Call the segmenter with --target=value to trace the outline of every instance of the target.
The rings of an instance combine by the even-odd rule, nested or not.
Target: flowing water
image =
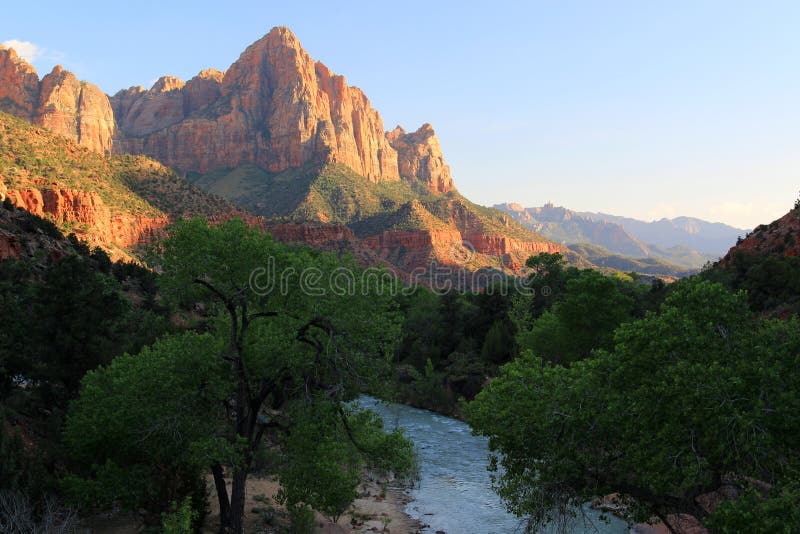
[[[486,468],[488,464],[488,439],[471,435],[470,427],[466,423],[428,411],[397,404],[383,402],[370,397],[362,397],[358,403],[381,414],[388,429],[402,428],[419,449],[420,477],[414,488],[409,491],[412,500],[406,507],[406,513],[427,525],[425,532],[444,531],[449,534],[500,534],[523,532],[520,519],[506,511],[498,496],[492,491],[490,478]],[[604,521],[600,519],[600,513],[586,506],[580,518],[572,521],[568,531],[578,533],[624,534],[628,532],[627,524],[613,517]]]

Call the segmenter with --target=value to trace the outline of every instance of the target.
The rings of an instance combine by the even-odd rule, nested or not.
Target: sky
[[[310,54],[364,90],[390,130],[399,123],[409,132],[427,121],[434,126],[460,192],[485,206],[507,201],[535,207],[549,201],[580,211],[598,211],[646,219],[687,215],[749,229],[787,213],[800,191],[800,1],[594,1],[548,0],[524,2],[416,1],[391,2],[187,1],[158,2],[143,0],[137,2],[11,2],[0,10],[0,40],[18,49],[44,76],[57,62],[110,94],[133,85],[150,86],[160,75],[171,74],[187,80],[205,68],[226,69],[248,45],[279,24],[290,27]]]

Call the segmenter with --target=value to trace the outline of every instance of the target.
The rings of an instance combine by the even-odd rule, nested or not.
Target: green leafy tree
[[[211,463],[227,456],[235,458],[239,452],[226,438],[223,420],[223,401],[229,397],[231,389],[225,364],[219,357],[220,342],[209,334],[188,333],[165,338],[136,355],[119,356],[108,366],[89,372],[84,379],[80,397],[71,403],[65,429],[65,439],[75,470],[65,481],[65,488],[75,501],[87,507],[119,503],[132,510],[147,509],[149,522],[158,524],[165,507],[171,502],[182,502],[188,495],[199,508],[205,501],[204,472]]]
[[[163,272],[159,280],[164,295],[176,302],[190,302],[208,309],[207,329],[222,343],[218,359],[225,362],[232,393],[228,402],[229,442],[241,452],[236,461],[231,463],[232,483],[230,498],[225,484],[222,461],[212,465],[223,527],[242,533],[245,498],[245,484],[256,451],[265,435],[277,446],[282,446],[281,436],[291,435],[292,418],[273,415],[292,413],[288,407],[302,401],[311,412],[326,404],[338,408],[388,369],[400,323],[389,298],[396,281],[385,276],[363,277],[354,262],[302,247],[292,247],[274,242],[270,237],[238,220],[211,227],[204,220],[182,221],[172,227],[154,260]],[[335,409],[344,425],[345,412]]]
[[[576,277],[566,281],[563,299],[555,303],[551,310],[544,312],[534,323],[531,330],[519,332],[518,341],[523,349],[528,349],[549,361],[564,364],[588,357],[593,349],[611,349],[614,331],[622,322],[631,319],[635,300],[621,291],[622,282],[592,270],[584,270]]]
[[[476,431],[490,438],[494,467],[504,466],[496,479],[497,489],[510,509],[539,523],[553,519],[554,511],[570,509],[593,497],[617,492],[640,504],[644,519],[654,513],[662,518],[674,512],[691,514],[705,521],[709,516],[699,497],[724,486],[745,487],[749,478],[775,484],[796,466],[800,400],[795,393],[800,385],[796,369],[800,340],[798,320],[757,322],[748,312],[746,294],[731,294],[718,284],[693,280],[679,283],[658,312],[618,328],[614,349],[565,367],[549,364],[529,353],[503,368],[501,374],[469,406],[468,420]]]

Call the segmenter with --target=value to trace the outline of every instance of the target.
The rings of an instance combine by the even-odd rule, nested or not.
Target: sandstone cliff
[[[37,216],[51,220],[60,228],[73,229],[88,240],[91,244],[110,250],[113,257],[119,257],[119,253],[114,252],[113,247],[131,248],[151,241],[168,222],[167,215],[139,215],[123,213],[113,213],[96,192],[71,189],[24,189],[18,190],[8,189],[5,196],[17,207],[21,208]]]
[[[207,69],[185,84],[173,77],[163,77],[149,90],[137,87],[121,91],[110,98],[119,129],[115,150],[120,153],[146,154],[179,169],[204,173],[217,169],[253,164],[269,172],[277,173],[311,163],[342,163],[373,182],[399,180],[401,176],[421,182],[438,194],[455,189],[432,128],[427,124],[412,134],[386,133],[380,116],[360,89],[347,85],[344,77],[335,74],[321,62],[315,62],[287,28],[278,27],[251,45],[225,73]]]
[[[107,96],[96,86],[79,80],[71,73],[57,66],[40,81],[34,68],[18,56],[14,50],[0,46],[0,110],[45,127],[52,131],[71,139],[96,152],[102,153],[111,150],[114,130],[114,116]]]
[[[386,135],[392,147],[398,152],[398,164],[400,175],[407,179],[419,181],[434,193],[447,193],[455,188],[450,172],[449,166],[445,163],[439,142],[431,125],[426,123],[415,132],[407,134],[400,125]]]
[[[11,49],[0,49],[0,109],[45,127],[97,152],[113,150],[120,154],[145,154],[182,171],[206,172],[252,164],[274,174],[311,163],[342,163],[373,182],[407,180],[420,182],[435,193],[447,193],[455,188],[432,127],[427,124],[409,135],[399,127],[387,134],[380,116],[360,89],[348,85],[343,76],[337,75],[320,62],[315,62],[287,28],[277,27],[247,48],[225,73],[206,69],[186,83],[172,76],[163,76],[149,89],[134,87],[120,91],[110,99],[97,88],[58,66],[40,81],[35,70]]]

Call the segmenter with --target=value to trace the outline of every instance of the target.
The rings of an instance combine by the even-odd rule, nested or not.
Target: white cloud
[[[35,62],[39,58],[45,55],[46,50],[35,44],[28,41],[22,41],[13,39],[4,41],[0,44],[8,48],[13,48],[20,57],[31,63]]]

